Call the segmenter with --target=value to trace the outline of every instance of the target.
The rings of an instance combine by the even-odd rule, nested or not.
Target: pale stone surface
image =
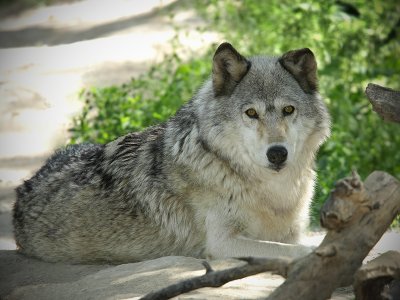
[[[101,265],[69,265],[45,263],[19,255],[14,251],[0,251],[0,299],[36,299],[47,300],[58,299],[62,300],[77,299],[137,299],[149,292],[169,285],[184,279],[190,278],[204,274],[205,270],[199,259],[184,257],[165,257],[148,261],[115,266]],[[282,277],[265,273],[231,282],[217,289],[211,288],[204,288],[179,296],[179,299],[263,299],[284,281]],[[244,263],[233,259],[210,261],[211,266],[216,270],[225,269],[237,266]],[[343,289],[336,293],[332,299],[351,299],[352,295],[351,290]]]
[[[2,250],[0,254],[0,299],[51,299],[134,299],[151,291],[177,282],[184,279],[204,274],[205,270],[199,259],[183,257],[165,257],[149,261],[114,266],[110,265],[72,265],[48,263],[26,257],[18,254],[14,251],[8,251]],[[280,276],[265,273],[229,283],[219,289],[206,288],[189,293],[180,297],[182,299],[259,299],[268,294],[284,281]],[[374,248],[364,262],[368,261],[380,254],[390,250],[400,250],[400,233],[393,231],[388,231]],[[211,261],[212,267],[216,270],[229,268],[243,263],[232,259]],[[324,237],[324,232],[314,232],[308,234],[303,243],[317,247]],[[351,288],[342,288],[337,290],[332,299],[353,299],[353,294]]]
[[[201,260],[184,257],[165,257],[149,261],[115,266],[71,265],[54,264],[42,262],[24,257],[15,253],[15,251],[0,251],[0,297],[6,297],[6,299],[125,299],[133,299],[154,290],[176,282],[180,280],[204,274],[204,268],[201,264]],[[204,288],[181,297],[185,299],[217,299],[221,297],[225,299],[255,299],[264,296],[283,281],[281,277],[263,274],[229,283],[220,289]],[[214,269],[229,268],[243,263],[241,262],[232,259],[214,261],[210,263]]]

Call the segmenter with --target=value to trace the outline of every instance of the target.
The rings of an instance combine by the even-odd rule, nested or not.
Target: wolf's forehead
[[[268,102],[273,101],[278,98],[299,98],[299,94],[302,94],[301,88],[296,81],[280,64],[277,57],[259,56],[250,58],[251,63],[251,67],[248,74],[244,79],[245,83],[243,86],[252,92],[253,96]]]
[[[255,56],[248,59],[252,62],[252,67],[254,67],[258,69],[273,69],[278,61],[278,59],[277,57],[269,56]]]

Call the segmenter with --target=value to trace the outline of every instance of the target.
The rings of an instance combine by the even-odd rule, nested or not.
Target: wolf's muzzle
[[[269,148],[267,152],[267,157],[270,163],[271,163],[277,166],[281,165],[286,161],[288,153],[286,148],[282,146],[273,146]]]

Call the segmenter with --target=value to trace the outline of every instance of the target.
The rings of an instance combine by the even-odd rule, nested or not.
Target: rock
[[[44,262],[18,254],[16,251],[1,250],[0,255],[0,299],[10,300],[37,299],[46,300],[58,299],[62,300],[79,299],[137,299],[146,294],[182,280],[205,274],[205,270],[200,259],[185,257],[170,256],[142,262],[118,265],[73,265]],[[179,299],[263,299],[285,280],[279,276],[265,273],[230,282],[219,288],[204,288],[179,296]],[[208,262],[214,270],[227,269],[244,263],[233,259],[223,259]],[[341,288],[336,291],[331,299],[340,300],[353,299],[354,295],[351,288]]]
[[[148,261],[113,266],[109,265],[72,265],[48,263],[20,255],[13,251],[0,251],[0,299],[11,299],[135,299],[149,292],[177,282],[181,280],[204,274],[206,269],[201,265],[202,260],[188,257],[164,257]],[[266,296],[275,288],[283,282],[282,277],[265,273],[229,283],[218,289],[206,288],[182,295],[180,299],[258,299]],[[210,261],[211,266],[216,270],[229,268],[244,263],[233,259]]]

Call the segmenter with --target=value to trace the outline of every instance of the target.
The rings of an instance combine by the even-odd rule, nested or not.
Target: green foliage
[[[332,136],[322,148],[318,157],[318,175],[317,191],[313,207],[313,223],[317,222],[319,209],[336,180],[349,174],[353,166],[364,177],[374,170],[385,170],[400,178],[400,135],[399,124],[386,124],[372,111],[363,91],[369,81],[400,90],[400,45],[397,37],[391,38],[400,14],[400,6],[397,1],[363,0],[352,1],[352,7],[358,11],[359,17],[337,1],[289,1],[275,0],[267,1],[245,0],[241,1],[225,0],[196,0],[196,8],[209,22],[210,28],[223,33],[225,38],[244,54],[280,54],[290,49],[310,47],[316,55],[319,67],[320,90],[332,115]],[[187,101],[210,71],[211,53],[183,62],[176,55],[150,70],[147,74],[123,86],[97,89],[82,93],[87,102],[84,112],[75,121],[72,142],[87,141],[106,142],[128,131],[138,130],[169,117],[183,101]]]
[[[78,143],[88,141],[100,143],[106,143],[126,133],[140,130],[163,121],[170,117],[183,103],[189,99],[210,73],[211,65],[203,60],[193,59],[184,63],[176,53],[166,59],[162,64],[151,68],[149,72],[121,86],[114,86],[103,88],[92,88],[88,90],[83,90],[80,95],[86,102],[82,113],[74,119],[74,126],[69,130],[72,132],[71,143]]]

